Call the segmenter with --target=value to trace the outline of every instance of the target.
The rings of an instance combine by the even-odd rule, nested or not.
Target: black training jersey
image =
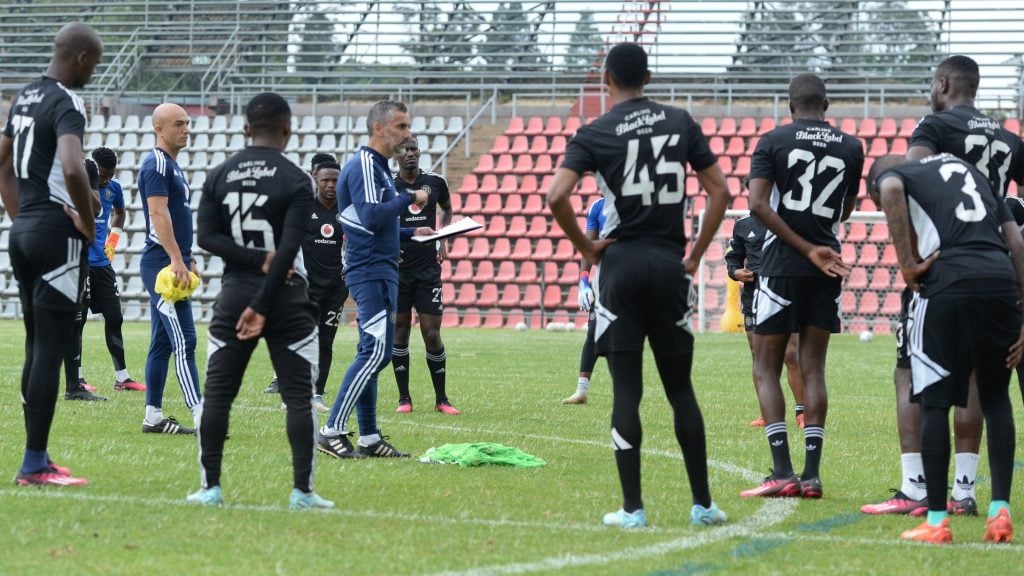
[[[863,144],[860,140],[833,127],[824,121],[799,119],[790,124],[776,128],[762,137],[752,157],[750,179],[761,178],[773,182],[770,205],[793,231],[814,245],[825,245],[839,251],[838,228],[845,204],[853,201],[859,190],[859,182],[864,162]],[[825,275],[809,259],[767,230],[760,273],[764,276],[821,276]]]
[[[394,180],[397,192],[421,189],[428,193],[428,202],[421,208],[411,203],[400,215],[400,228],[414,228],[424,226],[437,229],[437,209],[439,205],[450,206],[450,192],[445,178],[438,174],[422,170],[413,183],[405,182],[399,175],[395,175]],[[400,270],[409,270],[437,265],[437,248],[435,242],[424,243],[412,241],[407,241],[400,244],[401,253]]]
[[[756,278],[760,271],[763,245],[767,228],[752,214],[736,221],[734,225],[733,234],[729,244],[729,250],[725,256],[728,276],[732,279],[736,280],[734,273],[737,269],[745,268],[755,273],[755,282],[743,284],[743,298],[751,297],[756,287]]]
[[[1005,196],[1011,179],[1024,185],[1024,162],[1021,138],[1002,128],[998,121],[987,116],[970,106],[964,105],[925,116],[915,129],[911,137],[910,146],[925,146],[935,154],[949,153],[973,165],[989,182],[992,188],[1000,197]]]
[[[86,123],[86,110],[82,99],[55,79],[43,76],[21,89],[14,101],[3,133],[13,142],[13,170],[18,183],[19,205],[18,220],[31,222],[33,227],[64,233],[75,230],[70,220],[63,211],[63,206],[74,207],[64,179],[63,168],[56,151],[59,137],[70,134],[82,140]]]
[[[342,256],[343,236],[336,204],[326,207],[314,196],[308,221],[308,229],[302,243],[303,260],[306,268],[311,289],[327,290],[341,287],[342,283],[343,260]]]
[[[295,267],[295,273],[304,277],[305,271],[300,254],[300,246],[306,231],[313,200],[312,179],[277,149],[255,146],[249,146],[231,157],[211,171],[204,187],[198,211],[198,243],[206,250],[221,257],[225,263],[225,284],[230,280],[249,282],[255,287],[251,308],[266,316],[284,285],[289,269]],[[264,275],[261,271],[268,250],[284,258],[275,257],[270,270]]]
[[[922,296],[930,297],[962,279],[995,279],[1016,284],[1016,277],[999,226],[1011,222],[1013,218],[1006,206],[992,194],[988,182],[976,167],[950,154],[941,154],[892,168],[878,176],[880,185],[888,176],[901,179],[906,194],[911,227],[917,236],[917,252],[923,259],[940,249],[940,256],[920,279]]]
[[[606,222],[600,236],[624,240],[647,238],[662,240],[684,250],[686,241],[683,225],[685,190],[685,166],[688,162],[692,169],[699,172],[715,164],[718,160],[711,151],[700,127],[685,110],[662,105],[641,97],[619,103],[610,111],[588,125],[581,127],[569,143],[561,166],[582,175],[592,171],[605,201]]]

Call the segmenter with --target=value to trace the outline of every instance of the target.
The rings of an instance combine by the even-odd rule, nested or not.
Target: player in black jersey
[[[325,159],[315,167],[313,173],[316,186],[316,193],[302,246],[303,257],[308,273],[310,299],[319,306],[319,370],[313,402],[317,410],[325,412],[328,408],[322,401],[333,358],[333,347],[345,303],[349,295],[343,276],[342,246],[343,238],[337,207],[336,186],[341,167],[332,160]]]
[[[725,256],[728,277],[743,284],[741,294],[741,308],[744,320],[744,328],[752,358],[754,358],[754,335],[755,318],[753,312],[753,300],[760,266],[762,249],[767,229],[753,214],[736,220],[729,244],[729,250]],[[804,428],[804,386],[798,360],[798,335],[792,334],[787,343],[784,360],[787,372],[787,381],[794,397],[795,409],[795,420],[799,428]],[[749,424],[753,427],[765,427],[765,421],[762,415]],[[757,389],[756,378],[754,378],[755,394]]]
[[[950,154],[939,154],[912,163],[897,155],[878,159],[869,173],[869,191],[885,212],[902,275],[914,295],[908,345],[912,368],[912,400],[919,404],[921,446],[927,493],[927,521],[901,535],[903,539],[937,543],[953,542],[948,519],[946,495],[950,450],[949,407],[966,405],[969,388],[975,388],[988,430],[988,444],[992,497],[984,541],[1010,542],[1013,530],[1009,512],[1015,445],[1015,430],[1008,390],[1011,369],[1020,362],[1024,348],[1021,303],[1024,299],[1024,244],[1009,212],[992,191],[983,173],[967,162]],[[976,385],[968,384],[972,373],[976,376]]]
[[[708,485],[705,428],[690,376],[693,356],[691,317],[696,298],[691,279],[720,224],[729,199],[724,177],[697,122],[684,110],[658,104],[643,97],[644,86],[650,81],[646,52],[637,44],[625,43],[613,47],[606,56],[604,78],[614,105],[612,110],[578,131],[567,147],[564,161],[556,172],[546,197],[554,217],[583,258],[599,267],[595,285],[595,345],[597,354],[606,358],[613,385],[612,439],[623,495],[622,509],[604,516],[605,525],[633,528],[645,526],[640,476],[641,423],[638,411],[643,391],[642,366],[644,339],[649,340],[665,392],[673,411],[676,437],[683,453],[692,496],[691,522],[700,525],[721,524],[727,516],[713,503]],[[598,240],[589,240],[579,226],[568,199],[585,172],[593,172],[605,200],[605,225]],[[685,210],[685,164],[697,172],[697,178],[709,195],[706,217],[688,256],[683,225]]]
[[[840,244],[835,232],[840,221],[848,218],[854,206],[864,159],[862,141],[834,128],[824,121],[828,103],[824,82],[815,74],[802,74],[790,82],[789,97],[793,122],[763,135],[753,155],[750,176],[750,209],[767,228],[754,305],[756,319],[754,353],[757,390],[773,462],[773,472],[761,485],[741,493],[741,497],[770,496],[797,496],[820,499],[822,492],[819,470],[827,411],[827,395],[824,376],[829,335],[840,330],[839,305],[843,279],[850,271],[839,255]],[[805,465],[800,477],[795,476],[789,452],[780,379],[787,342],[794,331],[799,333],[798,357],[804,382],[805,412]]]
[[[315,153],[311,159],[310,174],[316,184],[317,180],[317,169],[320,165],[328,163],[338,164],[335,155],[324,153]],[[321,372],[318,382],[318,393],[314,398],[314,405],[318,410],[323,411],[327,409],[322,397],[325,388],[320,382],[325,382],[329,371],[329,363]],[[264,393],[275,394],[279,393],[278,380],[275,374],[270,384],[264,389]],[[335,322],[340,318],[344,301],[348,296],[347,286],[345,290],[345,296],[342,300],[342,304],[337,306],[333,317]],[[311,227],[309,233],[314,238],[321,232],[315,225],[315,216],[311,221]],[[321,309],[320,328],[321,338],[323,338],[325,322],[324,311]],[[338,243],[338,257],[340,263],[343,253],[343,243]],[[314,282],[313,278],[315,274],[314,270],[309,270],[311,287]],[[335,324],[334,333],[330,337],[330,342],[333,343],[337,328]],[[336,231],[341,238],[341,232],[339,227]],[[321,365],[323,368],[323,359],[321,355]],[[314,201],[314,207],[318,204]],[[333,352],[333,346],[329,349]],[[306,242],[304,240],[304,251]],[[336,199],[332,202],[336,204]]]
[[[399,271],[399,285],[395,340],[393,348],[392,362],[399,395],[397,413],[412,412],[412,402],[409,386],[409,344],[412,319],[412,307],[416,309],[426,352],[426,361],[435,393],[435,410],[450,415],[457,415],[461,412],[451,405],[446,393],[446,353],[440,334],[443,308],[441,276],[441,265],[447,254],[447,242],[443,240],[437,243],[402,241]],[[411,228],[425,226],[436,229],[440,207],[440,226],[445,226],[451,223],[452,211],[449,188],[443,175],[419,169],[420,151],[415,137],[410,137],[403,142],[396,155],[400,170],[395,177],[396,190],[400,193],[409,190],[425,190],[428,195],[427,204],[422,207],[412,204],[400,214],[400,226]]]
[[[290,508],[331,508],[334,504],[314,494],[312,485],[316,418],[311,403],[318,370],[317,351],[317,307],[309,298],[300,248],[313,207],[313,193],[309,177],[282,154],[290,135],[291,111],[286,101],[275,93],[261,93],[247,103],[245,132],[253,143],[212,170],[204,187],[198,213],[198,245],[225,260],[223,287],[217,298],[209,331],[206,383],[198,424],[202,488],[187,499],[203,505],[220,505],[223,501],[220,486],[221,461],[231,406],[240,388],[246,367],[261,335],[265,338],[279,379],[281,395],[287,406],[287,433],[292,450],[293,488],[290,497]]]
[[[911,136],[907,160],[917,160],[936,153],[950,153],[973,165],[988,180],[991,190],[1000,198],[1004,196],[1011,180],[1024,183],[1024,161],[1020,139],[1002,128],[998,122],[977,110],[974,105],[980,75],[977,63],[969,57],[956,55],[942,61],[934,73],[931,88],[931,105],[933,113],[923,118]],[[912,298],[910,288],[903,290],[900,323],[897,329],[897,360],[894,376],[902,472],[901,486],[894,497],[880,503],[865,505],[860,510],[870,514],[915,512],[923,509],[925,493],[919,438],[920,418],[918,410],[910,404],[911,369],[906,336]],[[976,395],[972,392],[966,407],[954,409],[954,428],[956,440],[955,475],[949,508],[957,514],[977,515],[974,485],[977,469],[982,432],[982,418]]]
[[[21,377],[21,393],[26,433],[24,460],[14,482],[19,485],[86,485],[87,479],[72,476],[69,469],[56,465],[46,451],[60,382],[60,367],[65,351],[73,345],[74,331],[66,328],[74,325],[86,274],[88,244],[94,239],[94,204],[83,160],[83,138],[86,122],[86,110],[82,99],[71,90],[85,87],[102,56],[103,46],[95,31],[86,25],[74,23],[63,26],[55,37],[52,59],[43,75],[23,88],[13,100],[8,120],[0,138],[0,195],[8,216],[12,220],[9,254],[17,282],[25,329],[25,359]]]

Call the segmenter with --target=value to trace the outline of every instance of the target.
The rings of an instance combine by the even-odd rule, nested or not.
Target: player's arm
[[[729,243],[729,249],[725,256],[728,277],[735,281],[746,282],[752,281],[752,278],[748,280],[740,279],[748,277],[743,272],[737,273],[738,271],[745,270],[747,274],[753,274],[745,268],[746,254],[746,243],[743,237],[743,228],[738,221],[734,228],[733,235]]]
[[[569,168],[560,167],[556,171],[546,195],[546,201],[556,221],[573,245],[580,253],[582,258],[591,263],[597,263],[600,259],[601,253],[608,244],[615,241],[613,239],[593,240],[589,239],[581,229],[571,206],[570,197],[580,178],[580,174]]]
[[[189,270],[185,264],[179,247],[174,236],[173,227],[168,207],[168,196],[147,196],[146,200],[150,218],[150,222],[156,233],[161,245],[168,255],[171,261],[170,265],[177,285],[187,285],[190,280],[188,274]]]
[[[695,274],[699,263],[718,230],[722,221],[729,202],[729,196],[724,175],[717,162],[697,172],[697,177],[700,184],[708,194],[708,202],[699,232],[690,253],[684,260],[684,266],[689,274]]]
[[[216,178],[212,177],[205,182],[197,213],[197,242],[200,247],[210,253],[221,257],[225,264],[251,270],[260,270],[269,254],[267,250],[247,247],[237,244],[231,232],[229,225],[222,216],[221,212],[222,200],[213,188]]]
[[[859,193],[860,175],[863,173],[864,159],[863,149],[858,138],[853,158],[846,164],[847,184],[847,188],[844,200],[841,221],[844,222],[849,219],[857,204],[856,198]]]
[[[1000,205],[1000,213],[1002,221],[1001,230],[1004,240],[1009,248],[1010,258],[1015,271],[1017,282],[1017,287],[1020,297],[1020,301],[1024,303],[1024,240],[1021,236],[1020,230],[1004,203]],[[1024,326],[1022,326],[1016,342],[1010,347],[1006,361],[1006,367],[1011,369],[1017,366],[1024,357]]]
[[[249,306],[254,312],[265,317],[276,302],[290,270],[294,267],[296,257],[307,232],[309,215],[313,208],[313,196],[312,189],[306,180],[302,180],[293,192],[285,215],[283,231],[261,286],[252,299]]]
[[[881,207],[885,215],[901,272],[908,287],[915,291],[919,291],[920,287],[917,279],[927,271],[930,266],[938,257],[940,251],[936,251],[921,262],[915,254],[912,237],[912,227],[910,223],[908,207],[904,185],[900,178],[890,175],[882,180],[879,184],[879,191]]]
[[[417,190],[414,197],[410,194],[400,193],[387,202],[382,202],[381,191],[385,184],[381,181],[372,164],[360,163],[360,170],[351,170],[345,176],[348,188],[351,192],[352,205],[358,213],[360,224],[374,233],[390,223],[400,216],[401,212],[414,202],[421,206],[426,203],[427,195],[423,190]],[[365,182],[371,182],[372,189],[366,190]]]
[[[441,200],[437,203],[440,209],[440,225],[442,228],[451,224],[453,216],[453,208],[451,203],[450,194],[441,194]],[[447,238],[442,238],[439,243],[438,256],[438,263],[442,262],[447,258],[448,242]],[[444,190],[447,192],[447,188]]]
[[[108,188],[113,191],[112,206],[112,212],[109,218],[109,231],[108,236],[103,248],[105,254],[109,260],[113,260],[114,254],[120,238],[126,218],[126,214],[124,202],[123,192],[117,181],[111,180],[108,184]]]
[[[66,187],[77,214],[73,214],[65,208],[77,228],[91,244],[95,237],[95,216],[92,191],[84,163],[82,143],[80,134],[72,133],[63,133],[58,137],[57,146],[57,157],[61,163]]]
[[[933,116],[927,116],[920,122],[911,135],[910,144],[906,155],[907,161],[915,161],[928,156],[936,154],[940,150],[941,135],[935,121]]]
[[[19,206],[19,200],[17,186],[17,180],[15,176],[13,162],[13,140],[4,134],[0,134],[0,198],[10,219],[15,218],[18,212]]]

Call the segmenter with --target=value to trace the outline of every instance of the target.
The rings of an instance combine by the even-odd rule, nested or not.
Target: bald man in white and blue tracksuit
[[[347,242],[345,264],[345,282],[357,304],[359,340],[356,356],[346,372],[326,425],[320,430],[317,449],[329,455],[340,458],[381,457],[406,457],[410,455],[394,448],[380,434],[376,421],[377,376],[390,362],[395,332],[395,317],[397,302],[399,247],[400,239],[410,240],[415,229],[399,228],[399,215],[414,201],[422,205],[426,200],[426,193],[421,191],[398,195],[388,165],[388,158],[409,134],[409,116],[403,103],[384,101],[374,105],[369,114],[367,123],[371,130],[369,146],[363,146],[342,168],[337,188],[338,211]],[[347,422],[353,408],[358,408],[359,445],[355,448],[348,438]]]

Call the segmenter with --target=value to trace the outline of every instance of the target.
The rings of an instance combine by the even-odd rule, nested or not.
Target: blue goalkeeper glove
[[[590,311],[595,299],[594,294],[589,281],[589,274],[582,271],[578,285],[578,301],[580,310],[587,312]]]

